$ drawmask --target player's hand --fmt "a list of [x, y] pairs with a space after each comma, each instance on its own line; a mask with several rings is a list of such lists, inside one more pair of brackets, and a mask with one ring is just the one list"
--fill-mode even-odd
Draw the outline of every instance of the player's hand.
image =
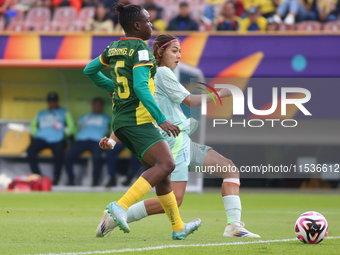
[[109, 138], [105, 137], [101, 139], [99, 143], [100, 148], [104, 150], [110, 150], [112, 149], [112, 145], [113, 144], [109, 143]]
[[171, 132], [175, 138], [176, 137], [177, 137], [180, 132], [180, 130], [178, 126], [174, 125], [171, 121], [167, 120], [167, 121], [159, 125], [168, 135], [170, 138], [171, 136]]
[[109, 94], [111, 98], [112, 100], [113, 98], [113, 93], [115, 92], [109, 92]]
[[223, 88], [223, 89], [219, 91], [220, 97], [222, 98], [232, 96], [232, 95], [231, 91], [227, 88]]

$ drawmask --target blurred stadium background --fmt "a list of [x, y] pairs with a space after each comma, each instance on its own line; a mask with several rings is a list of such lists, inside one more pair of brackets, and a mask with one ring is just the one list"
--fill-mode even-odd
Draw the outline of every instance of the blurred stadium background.
[[[277, 19], [279, 7], [289, 0], [279, 1], [270, 0], [254, 1], [244, 0], [232, 1], [232, 11], [225, 6], [230, 2], [203, 0], [191, 0], [184, 4], [180, 1], [134, 0], [129, 3], [142, 4], [152, 13], [156, 10], [153, 21], [155, 33], [148, 43], [150, 47], [157, 34], [168, 29], [181, 39], [182, 55], [181, 64], [175, 72], [180, 81], [189, 88], [191, 78], [244, 78], [246, 87], [249, 78], [314, 78], [322, 78], [319, 83], [311, 84], [313, 106], [316, 110], [322, 102], [328, 102], [327, 114], [318, 113], [310, 120], [301, 122], [304, 129], [297, 130], [292, 137], [290, 133], [271, 136], [265, 131], [255, 135], [249, 130], [244, 133], [231, 133], [227, 139], [218, 139], [208, 127], [203, 141], [239, 165], [324, 163], [339, 164], [340, 146], [340, 116], [336, 101], [325, 98], [332, 94], [335, 100], [339, 92], [338, 83], [340, 60], [340, 40], [339, 1], [295, 1], [309, 14], [299, 20], [297, 12], [293, 23], [283, 15], [281, 21]], [[69, 109], [75, 120], [91, 111], [91, 100], [95, 97], [101, 97], [106, 101], [104, 113], [110, 115], [111, 102], [107, 93], [95, 87], [82, 71], [86, 64], [101, 53], [111, 41], [118, 40], [123, 34], [117, 22], [117, 14], [111, 9], [116, 1], [74, 0], [65, 1], [47, 0], [0, 0], [0, 173], [12, 178], [29, 173], [26, 150], [30, 143], [29, 124], [37, 113], [46, 107], [46, 94], [51, 91], [58, 92], [60, 99], [60, 105]], [[315, 174], [296, 179], [274, 178], [243, 179], [242, 187], [339, 188], [340, 173], [334, 173], [329, 175]], [[76, 177], [82, 180], [82, 186], [77, 189], [90, 190], [92, 165], [90, 155], [86, 152], [76, 163]], [[179, 8], [187, 5], [193, 26], [187, 31], [174, 31], [176, 18], [184, 19]], [[188, 188], [199, 193], [203, 187], [221, 186], [221, 179], [196, 178]], [[45, 150], [40, 153], [39, 161], [44, 175], [52, 177], [51, 150]], [[128, 152], [121, 155], [117, 170], [122, 175], [126, 175]], [[67, 190], [65, 170], [56, 190]], [[207, 120], [223, 116], [225, 112], [221, 111], [207, 116]], [[317, 92], [328, 89], [328, 93], [318, 101]], [[103, 186], [108, 176], [105, 165], [101, 181]], [[332, 86], [325, 85], [326, 78], [332, 79]], [[292, 111], [290, 117], [299, 118], [297, 111]], [[103, 73], [109, 76], [109, 70], [105, 69]], [[116, 190], [125, 190], [119, 184]], [[189, 115], [191, 111], [183, 109]]]

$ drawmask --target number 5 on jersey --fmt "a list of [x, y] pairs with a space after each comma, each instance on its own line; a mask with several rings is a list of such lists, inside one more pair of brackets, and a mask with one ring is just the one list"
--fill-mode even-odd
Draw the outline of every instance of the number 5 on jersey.
[[129, 97], [130, 93], [130, 90], [128, 84], [128, 80], [127, 78], [123, 76], [119, 76], [118, 71], [117, 69], [121, 67], [124, 68], [125, 66], [125, 61], [117, 61], [115, 67], [115, 73], [117, 78], [117, 82], [123, 84], [123, 92], [122, 92], [121, 87], [118, 87], [118, 95], [121, 99], [125, 99]]

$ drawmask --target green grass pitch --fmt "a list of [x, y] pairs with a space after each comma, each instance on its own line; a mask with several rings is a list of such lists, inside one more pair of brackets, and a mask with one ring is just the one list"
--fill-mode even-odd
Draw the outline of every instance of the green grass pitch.
[[[232, 238], [223, 238], [222, 234], [226, 225], [226, 218], [220, 194], [215, 193], [195, 194], [186, 194], [180, 210], [182, 218], [185, 222], [201, 217], [202, 225], [199, 230], [183, 241], [173, 241], [171, 237], [171, 227], [165, 214], [152, 216], [137, 222], [130, 223], [131, 232], [127, 235], [116, 229], [109, 238], [94, 238], [94, 232], [101, 218], [102, 211], [108, 203], [119, 198], [122, 193], [54, 193], [0, 193], [0, 254], [8, 255], [13, 254], [111, 254], [130, 248], [132, 252], [124, 251], [130, 254], [259, 254], [340, 254], [340, 239], [327, 239], [316, 245], [310, 245], [304, 244], [297, 240], [288, 241], [236, 244], [229, 244], [235, 242], [245, 242], [288, 239], [295, 238], [294, 227], [295, 221], [302, 212], [313, 210], [322, 213], [326, 218], [329, 224], [328, 236], [340, 237], [340, 195], [294, 194], [247, 193], [241, 194], [242, 208], [242, 219], [246, 224], [246, 228], [255, 233], [261, 235], [261, 239]], [[141, 248], [170, 245], [178, 245], [183, 247], [166, 248], [155, 250], [135, 250]], [[156, 195], [152, 193], [146, 197], [152, 197]], [[226, 244], [215, 246], [209, 244]], [[186, 246], [182, 245], [202, 245], [200, 246]]]

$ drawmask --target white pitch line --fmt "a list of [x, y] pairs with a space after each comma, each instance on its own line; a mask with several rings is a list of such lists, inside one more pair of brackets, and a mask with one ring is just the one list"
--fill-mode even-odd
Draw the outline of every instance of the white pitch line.
[[[201, 244], [179, 245], [171, 245], [155, 246], [140, 248], [133, 248], [119, 249], [100, 251], [79, 252], [63, 253], [58, 253], [38, 254], [34, 254], [37, 255], [80, 255], [101, 254], [117, 253], [132, 252], [147, 251], [156, 250], [160, 250], [170, 248], [194, 247], [198, 247], [219, 246], [240, 245], [253, 244], [266, 243], [285, 242], [294, 241], [298, 241], [298, 239], [296, 238], [290, 238], [292, 239], [288, 239], [266, 240], [252, 241], [246, 242], [242, 242], [220, 243], [215, 243]], [[340, 235], [335, 237], [326, 237], [326, 239], [340, 239]]]

